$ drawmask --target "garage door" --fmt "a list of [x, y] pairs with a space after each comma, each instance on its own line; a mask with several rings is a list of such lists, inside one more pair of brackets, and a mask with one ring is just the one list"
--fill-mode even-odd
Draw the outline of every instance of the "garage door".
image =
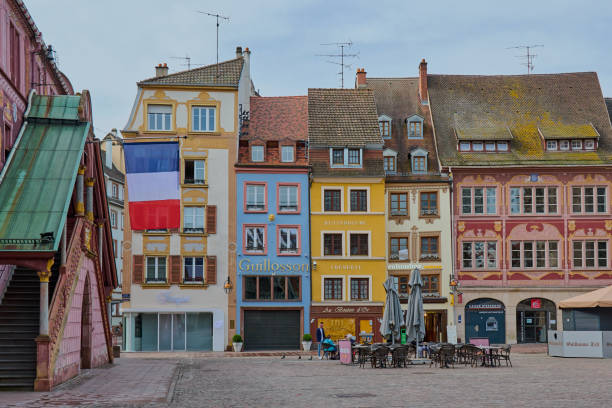
[[279, 311], [258, 311], [246, 310], [244, 313], [244, 336], [245, 350], [292, 350], [299, 349], [300, 343], [300, 311], [285, 310]]

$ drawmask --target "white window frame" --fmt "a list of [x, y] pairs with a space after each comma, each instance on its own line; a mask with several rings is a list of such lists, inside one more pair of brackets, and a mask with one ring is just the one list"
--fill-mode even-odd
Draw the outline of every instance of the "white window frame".
[[[532, 270], [540, 268], [556, 270], [561, 269], [561, 259], [560, 257], [562, 248], [560, 241], [552, 239], [517, 240], [509, 240], [508, 246], [509, 262], [509, 269], [514, 270], [518, 270], [523, 269]], [[544, 242], [545, 244], [544, 252], [545, 258], [544, 257], [545, 265], [543, 266], [537, 266], [538, 255], [537, 254], [537, 242]], [[513, 251], [512, 247], [513, 243], [520, 243], [520, 266], [513, 266]], [[557, 261], [556, 259], [557, 266], [550, 266], [550, 242], [557, 244], [556, 252], [557, 254]], [[532, 259], [531, 257], [532, 266], [525, 266], [525, 243], [530, 243], [532, 247]]]
[[[244, 242], [243, 244], [245, 253], [252, 254], [258, 254], [262, 255], [267, 253], [267, 232], [265, 227], [260, 225], [245, 225], [244, 230]], [[255, 230], [255, 235], [251, 234], [256, 245], [259, 239], [257, 231], [260, 230], [262, 231], [261, 238], [262, 249], [248, 249], [248, 238], [251, 230]]]
[[[166, 104], [147, 104], [147, 129], [150, 131], [171, 131], [173, 126], [172, 122], [173, 106]], [[150, 112], [153, 110], [159, 110], [159, 112]], [[166, 112], [167, 108], [169, 108], [170, 112]]]
[[[466, 241], [461, 241], [461, 245], [460, 249], [461, 253], [460, 268], [463, 270], [494, 270], [498, 269], [499, 263], [499, 242], [496, 240], [464, 240]], [[483, 243], [483, 260], [482, 258], [483, 266], [481, 267], [476, 267], [476, 245], [474, 245], [478, 243]], [[471, 259], [471, 266], [464, 266], [464, 244], [471, 244]], [[489, 266], [488, 247], [490, 243], [495, 243], [495, 266]]]
[[587, 150], [595, 150], [595, 140], [591, 139], [586, 139], [588, 140], [584, 140], [584, 149]]
[[547, 140], [546, 143], [546, 149], [550, 151], [556, 151], [558, 147], [558, 144], [556, 140]]
[[[572, 266], [575, 270], [577, 268], [589, 270], [603, 269], [607, 269], [610, 264], [610, 244], [608, 239], [600, 239], [582, 238], [571, 240], [570, 252], [571, 251]], [[586, 247], [587, 242], [594, 242], [594, 266], [586, 266]], [[606, 265], [602, 266], [599, 265], [599, 251], [598, 247], [601, 242], [605, 243], [606, 249]], [[576, 265], [575, 250], [575, 244], [580, 242], [581, 250], [581, 265]]]
[[497, 150], [500, 151], [505, 152], [509, 150], [509, 146], [508, 142], [504, 141], [498, 141], [497, 144]]
[[[206, 180], [206, 164], [204, 159], [184, 159], [184, 169], [185, 171], [183, 179], [186, 184], [205, 184]], [[193, 178], [191, 179], [187, 178], [186, 170], [187, 166], [187, 162], [193, 162]], [[187, 183], [188, 179], [192, 181], [191, 183]]]
[[467, 141], [462, 141], [460, 142], [459, 143], [459, 151], [470, 151], [471, 149], [471, 142]]
[[[201, 133], [215, 132], [217, 128], [216, 124], [217, 120], [216, 115], [216, 106], [204, 106], [198, 105], [196, 106], [191, 106], [191, 112], [192, 118], [191, 122], [192, 132], [203, 132]], [[202, 112], [205, 112], [206, 117], [203, 124], [207, 126], [204, 129], [201, 127], [202, 123]], [[210, 128], [210, 113], [212, 111], [213, 122], [213, 126], [214, 127]], [[196, 111], [198, 112], [197, 116], [199, 119], [199, 124], [196, 120]]]
[[485, 151], [490, 152], [495, 152], [496, 150], [496, 143], [494, 142], [485, 142]]
[[[524, 215], [528, 216], [559, 215], [561, 203], [559, 192], [561, 187], [557, 185], [545, 185], [527, 186], [514, 185], [509, 186], [508, 195], [509, 208], [508, 210], [510, 216]], [[537, 208], [536, 189], [543, 188], [544, 190], [544, 212], [537, 212]], [[524, 193], [526, 188], [531, 190], [531, 212], [525, 212]], [[518, 194], [519, 200], [518, 204], [519, 206], [519, 211], [514, 211], [512, 199], [513, 197], [513, 190], [518, 189], [519, 195]], [[555, 193], [556, 201], [554, 204], [556, 207], [556, 212], [550, 212], [549, 209], [552, 204], [550, 200], [551, 195], [549, 190], [554, 189]]]
[[[183, 233], [204, 233], [205, 223], [205, 206], [183, 206]], [[201, 225], [197, 221], [201, 221]], [[189, 223], [191, 226], [187, 226]]]
[[[266, 211], [267, 207], [267, 185], [259, 183], [248, 183], [247, 181], [245, 189], [246, 193], [245, 194], [245, 208], [246, 212], [259, 212]], [[254, 196], [253, 205], [259, 206], [260, 202], [257, 200], [263, 196], [263, 202], [261, 203], [263, 208], [252, 209], [248, 208], [249, 206], [249, 192], [250, 188], [254, 188], [253, 192]], [[263, 191], [263, 194], [259, 194], [260, 187]]]
[[484, 151], [484, 143], [482, 142], [472, 142], [472, 150], [476, 152], [480, 152]]
[[[497, 196], [498, 189], [493, 186], [471, 186], [467, 187], [462, 187], [461, 190], [460, 202], [462, 215], [473, 215], [477, 216], [488, 215], [493, 215], [497, 214], [498, 203]], [[483, 189], [482, 200], [482, 204], [483, 212], [476, 213], [475, 210], [476, 208], [475, 189]], [[464, 203], [463, 205], [464, 190], [470, 190], [470, 212], [464, 212]], [[494, 212], [489, 212], [489, 198], [488, 191], [491, 189], [493, 189], [495, 193], [493, 196], [493, 206], [495, 210]]]
[[563, 140], [559, 141], [559, 149], [563, 151], [567, 151], [570, 150], [570, 141], [568, 140]]
[[111, 210], [110, 213], [111, 228], [117, 228], [118, 224], [117, 223], [117, 213], [115, 210]]
[[[608, 202], [609, 198], [608, 188], [604, 185], [571, 185], [570, 188], [570, 197], [571, 213], [576, 214], [607, 214], [609, 210], [609, 206]], [[593, 188], [593, 199], [592, 203], [593, 207], [593, 211], [586, 212], [586, 198], [585, 189], [588, 188]], [[598, 189], [604, 188], [604, 204], [605, 206], [604, 211], [598, 211]], [[580, 211], [575, 211], [573, 199], [574, 199], [574, 189], [580, 189]]]
[[[183, 269], [182, 280], [183, 284], [203, 284], [205, 281], [205, 271], [206, 265], [204, 257], [183, 257]], [[201, 258], [202, 262], [202, 280], [198, 282], [195, 278], [196, 274], [196, 260]], [[192, 263], [191, 267], [190, 276], [191, 280], [185, 280], [185, 278], [188, 273], [188, 269], [187, 260], [190, 259]]]
[[264, 162], [265, 154], [265, 146], [261, 145], [252, 145], [251, 148], [251, 161], [254, 162]]
[[[165, 256], [146, 256], [145, 261], [146, 262], [145, 267], [146, 268], [145, 275], [145, 283], [167, 283], [167, 269], [168, 265], [167, 260]], [[149, 280], [149, 276], [148, 272], [149, 268], [149, 259], [154, 259], [155, 279]], [[164, 265], [164, 271], [163, 277], [160, 277], [160, 269], [159, 260], [163, 258], [165, 260]]]
[[[279, 225], [278, 228], [278, 234], [277, 238], [278, 242], [278, 255], [300, 255], [300, 230], [297, 226], [293, 226]], [[296, 247], [295, 250], [282, 250], [282, 241], [281, 236], [283, 233], [283, 231], [289, 231], [290, 235], [294, 230], [295, 234]]]
[[[300, 185], [295, 185], [281, 184], [277, 185], [278, 197], [278, 211], [284, 213], [298, 213], [300, 210], [300, 193], [299, 188], [300, 190]], [[288, 200], [286, 204], [290, 204], [290, 194], [289, 189], [295, 189], [296, 205], [295, 210], [289, 209], [289, 210], [281, 208], [282, 204], [282, 200], [286, 198]], [[286, 194], [282, 194], [282, 189], [288, 189]]]
[[[294, 162], [295, 160], [295, 150], [294, 146], [290, 145], [281, 145], [281, 162]], [[290, 156], [288, 153], [286, 152], [290, 152]]]
[[574, 150], [583, 150], [582, 145], [582, 140], [577, 139], [573, 139], [571, 142], [571, 149]]
[[[330, 167], [335, 168], [361, 168], [363, 165], [363, 148], [351, 148], [331, 147], [329, 150], [329, 159]], [[343, 150], [343, 164], [333, 164], [333, 150]], [[349, 150], [359, 150], [359, 164], [349, 164]]]

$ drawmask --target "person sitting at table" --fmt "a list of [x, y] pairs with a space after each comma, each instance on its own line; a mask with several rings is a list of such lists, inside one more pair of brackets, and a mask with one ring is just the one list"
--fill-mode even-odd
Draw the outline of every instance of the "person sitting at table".
[[322, 343], [323, 349], [323, 358], [326, 354], [330, 359], [330, 356], [333, 360], [336, 354], [337, 350], [336, 344], [331, 340], [331, 336], [328, 335], [323, 341]]
[[354, 345], [356, 341], [356, 337], [350, 334], [350, 333], [345, 336], [345, 339], [351, 342], [351, 346], [353, 346]]
[[[427, 346], [428, 345], [422, 344], [424, 343], [419, 343], [417, 351], [417, 358], [422, 358], [429, 354], [429, 350]], [[414, 340], [410, 343], [416, 348], [416, 341]]]

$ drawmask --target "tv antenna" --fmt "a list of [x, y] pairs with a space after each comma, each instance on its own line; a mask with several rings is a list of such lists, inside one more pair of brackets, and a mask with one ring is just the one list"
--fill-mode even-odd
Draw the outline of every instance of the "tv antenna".
[[325, 61], [329, 63], [335, 64], [340, 66], [340, 70], [338, 73], [341, 78], [341, 87], [344, 88], [344, 70], [352, 67], [344, 62], [344, 58], [351, 58], [358, 57], [359, 54], [345, 54], [345, 48], [350, 48], [353, 44], [350, 40], [347, 42], [340, 42], [324, 43], [319, 45], [331, 46], [335, 46], [341, 49], [339, 54], [314, 54], [317, 56], [329, 57], [336, 58], [340, 58], [340, 62], [334, 61]]
[[219, 76], [219, 29], [220, 23], [219, 19], [225, 20], [229, 21], [229, 17], [226, 17], [221, 15], [217, 13], [211, 13], [207, 12], [197, 11], [198, 13], [207, 15], [216, 18], [216, 60], [217, 72], [217, 76]]
[[509, 49], [523, 49], [526, 51], [526, 55], [520, 55], [516, 57], [523, 58], [527, 61], [521, 64], [527, 66], [527, 75], [531, 74], [534, 68], [533, 59], [538, 55], [531, 52], [533, 48], [543, 47], [545, 45], [539, 44], [534, 45], [523, 45], [506, 48]]
[[168, 58], [183, 60], [184, 62], [184, 63], [180, 65], [185, 66], [187, 66], [187, 69], [190, 70], [191, 68], [191, 56], [190, 58], [187, 54], [183, 57], [180, 57], [172, 56]]

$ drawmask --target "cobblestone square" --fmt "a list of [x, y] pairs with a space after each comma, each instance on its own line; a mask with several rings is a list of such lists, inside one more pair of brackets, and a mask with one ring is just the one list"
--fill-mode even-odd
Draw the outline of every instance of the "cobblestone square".
[[413, 366], [403, 369], [375, 369], [341, 365], [338, 361], [312, 360], [291, 355], [283, 359], [276, 356], [241, 358], [229, 358], [211, 353], [167, 354], [162, 358], [134, 355], [119, 359], [115, 366], [91, 371], [49, 393], [12, 392], [0, 394], [1, 406], [11, 407], [76, 406], [135, 407], [300, 407], [323, 406], [346, 407], [486, 407], [520, 407], [534, 405], [545, 407], [605, 407], [612, 399], [612, 361], [596, 359], [565, 359], [548, 357], [542, 354], [513, 354], [512, 359], [513, 367], [489, 368], [474, 368], [457, 365], [453, 368], [443, 369], [426, 366]]

